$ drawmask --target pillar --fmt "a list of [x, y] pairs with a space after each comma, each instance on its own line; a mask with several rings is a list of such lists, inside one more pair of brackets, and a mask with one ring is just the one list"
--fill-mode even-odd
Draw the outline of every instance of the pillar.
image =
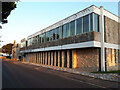
[[62, 51], [62, 68], [64, 68], [64, 61], [65, 55], [65, 51]]
[[45, 65], [47, 65], [47, 52], [45, 52]]
[[54, 65], [56, 68], [56, 50], [54, 53]]
[[42, 51], [41, 54], [41, 65], [42, 63], [42, 59], [43, 61], [42, 55]]
[[67, 50], [67, 68], [70, 68], [69, 61], [70, 63], [70, 52], [71, 51]]
[[51, 52], [51, 66], [53, 66], [53, 52]]
[[58, 67], [60, 67], [60, 51], [58, 51]]
[[43, 52], [43, 65], [44, 63], [44, 58], [45, 52]]
[[104, 40], [104, 18], [103, 11], [104, 9], [101, 5], [100, 10], [100, 14], [101, 12], [100, 17], [100, 25], [101, 39], [101, 71], [105, 71], [105, 53]]
[[50, 52], [48, 52], [48, 65], [50, 65]]
[[76, 50], [72, 50], [72, 57], [73, 55], [72, 60], [73, 64], [72, 62], [73, 65], [72, 66], [73, 68], [77, 68], [77, 55]]

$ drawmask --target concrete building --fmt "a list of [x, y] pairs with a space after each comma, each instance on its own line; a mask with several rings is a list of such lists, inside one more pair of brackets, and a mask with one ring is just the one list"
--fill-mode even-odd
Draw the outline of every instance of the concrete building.
[[35, 63], [52, 66], [55, 67], [70, 68], [74, 68], [82, 71], [86, 71], [90, 72], [95, 71], [105, 71], [118, 70], [118, 66], [120, 66], [119, 59], [120, 61], [120, 53], [119, 49], [120, 43], [119, 35], [120, 31], [119, 26], [119, 17], [106, 10], [101, 6], [100, 8], [97, 7], [93, 5], [89, 7], [58, 22], [32, 35], [28, 36], [27, 40], [21, 43], [27, 44], [22, 47], [20, 52], [21, 52], [24, 57], [25, 62]]
[[20, 51], [21, 45], [17, 43], [16, 44], [16, 40], [14, 40], [14, 43], [12, 47], [12, 58], [14, 61], [17, 60], [21, 59], [21, 55]]

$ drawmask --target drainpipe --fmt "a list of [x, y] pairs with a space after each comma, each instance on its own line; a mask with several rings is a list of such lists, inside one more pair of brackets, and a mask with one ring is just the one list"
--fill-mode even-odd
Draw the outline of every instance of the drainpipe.
[[105, 53], [104, 40], [104, 17], [103, 13], [104, 7], [102, 5], [100, 8], [100, 25], [101, 39], [101, 71], [105, 71]]

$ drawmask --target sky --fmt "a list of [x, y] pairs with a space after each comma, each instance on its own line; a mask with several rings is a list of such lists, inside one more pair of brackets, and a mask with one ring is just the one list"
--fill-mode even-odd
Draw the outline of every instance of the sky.
[[3, 25], [2, 24], [2, 29], [0, 29], [0, 36], [2, 36], [1, 39], [3, 41], [0, 46], [1, 47], [6, 44], [11, 43], [13, 43], [15, 39], [19, 44], [21, 39], [26, 38], [30, 35], [35, 33], [57, 22], [65, 18], [82, 10], [92, 5], [96, 5], [98, 7], [102, 6], [107, 10], [111, 12], [116, 15], [118, 15], [118, 2], [27, 2], [29, 1], [25, 2], [22, 1], [17, 3], [17, 8], [11, 12], [10, 16], [6, 19], [8, 19], [8, 23]]

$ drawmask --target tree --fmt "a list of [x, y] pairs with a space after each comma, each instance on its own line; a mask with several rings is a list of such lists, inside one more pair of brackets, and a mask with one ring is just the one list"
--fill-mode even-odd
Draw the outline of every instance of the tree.
[[3, 46], [2, 48], [2, 52], [8, 54], [9, 54], [9, 57], [11, 53], [12, 55], [12, 48], [13, 44], [9, 43], [9, 44]]
[[17, 1], [20, 1], [18, 0], [14, 0], [14, 2], [0, 2], [0, 4], [2, 7], [0, 10], [0, 20], [2, 24], [7, 23], [8, 23], [7, 17], [10, 15], [11, 11], [15, 9], [16, 7], [16, 3], [15, 3]]

